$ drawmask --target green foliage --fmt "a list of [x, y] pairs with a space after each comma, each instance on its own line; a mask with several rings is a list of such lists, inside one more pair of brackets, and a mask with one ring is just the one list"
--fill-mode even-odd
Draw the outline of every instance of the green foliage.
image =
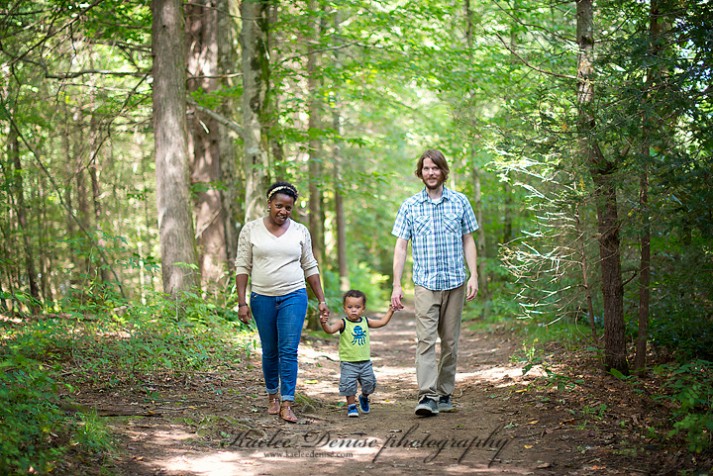
[[[544, 354], [544, 343], [539, 342], [538, 338], [534, 338], [530, 344], [524, 341], [521, 351], [514, 354], [511, 358], [511, 361], [523, 364], [523, 376], [536, 367], [539, 367], [545, 375], [535, 380], [544, 383], [546, 387], [554, 386], [560, 391], [568, 391], [583, 383], [582, 379], [570, 377], [557, 372], [552, 367]], [[569, 332], [564, 334], [569, 337]]]
[[[368, 263], [352, 259], [349, 268], [349, 280], [350, 288], [360, 290], [366, 294], [368, 302], [367, 304], [368, 312], [374, 312], [381, 311], [389, 307], [391, 289], [389, 276], [382, 275], [370, 268]], [[338, 273], [328, 270], [322, 273], [327, 300], [332, 313], [338, 314], [342, 312], [342, 295], [340, 291], [340, 281]]]
[[665, 387], [670, 393], [658, 396], [658, 400], [665, 400], [675, 405], [672, 414], [673, 421], [673, 429], [668, 432], [667, 437], [683, 435], [687, 442], [689, 450], [696, 453], [700, 453], [712, 447], [713, 438], [713, 362], [702, 360], [696, 360], [680, 365], [666, 365], [655, 367], [654, 372], [666, 376], [666, 382]]
[[[77, 301], [66, 300], [67, 310], [58, 315], [20, 324], [3, 324], [4, 343], [0, 350], [0, 434], [0, 474], [27, 474], [31, 469], [43, 475], [62, 465], [64, 459], [75, 458], [81, 453], [110, 457], [113, 451], [113, 441], [105, 422], [93, 412], [66, 412], [62, 409], [72, 405], [70, 401], [59, 396], [60, 390], [71, 393], [72, 388], [58, 376], [62, 370], [63, 379], [70, 375], [74, 385], [86, 382], [109, 389], [123, 382], [142, 383], [154, 372], [202, 371], [230, 367], [241, 362], [256, 344], [253, 331], [231, 318], [231, 312], [195, 294], [187, 293], [178, 300], [159, 294], [151, 295], [146, 305], [129, 301], [114, 301], [115, 295], [105, 292], [99, 296], [81, 294]], [[147, 388], [144, 393], [147, 401], [160, 401], [161, 395]], [[66, 371], [71, 362], [71, 371]]]
[[98, 461], [113, 452], [113, 442], [104, 423], [97, 417], [95, 412], [65, 412], [66, 403], [57, 395], [62, 385], [58, 382], [55, 369], [38, 360], [27, 357], [13, 348], [4, 347], [0, 353], [1, 362], [0, 385], [0, 435], [0, 474], [49, 474], [62, 465], [62, 460], [80, 455], [92, 455], [94, 461]]
[[704, 275], [713, 275], [713, 265], [710, 260], [711, 253], [710, 246], [704, 246], [694, 241], [691, 246], [684, 249], [683, 243], [677, 246], [668, 239], [665, 244], [657, 240], [655, 246], [659, 253], [658, 266], [659, 272], [655, 274], [656, 284], [652, 292], [657, 304], [652, 310], [650, 334], [653, 343], [672, 352], [679, 361], [699, 359], [713, 361], [713, 303], [710, 298], [713, 294], [713, 280], [699, 278]]
[[520, 327], [520, 331], [528, 345], [536, 345], [543, 348], [551, 344], [555, 344], [570, 349], [578, 349], [591, 341], [591, 331], [589, 327], [578, 321], [573, 321], [565, 319], [556, 319], [552, 321], [536, 320], [529, 322]]
[[109, 320], [102, 319], [94, 323], [85, 323], [85, 332], [74, 341], [73, 358], [88, 379], [97, 382], [111, 382], [113, 375], [121, 375], [129, 379], [140, 379], [143, 374], [159, 370], [183, 371], [213, 368], [228, 362], [240, 362], [256, 344], [250, 329], [239, 321], [234, 310], [224, 308], [193, 293], [185, 293], [178, 299], [158, 294], [146, 306], [135, 305]]
[[59, 400], [56, 393], [58, 385], [49, 374], [48, 370], [41, 362], [13, 353], [8, 354], [3, 352], [0, 377], [0, 452], [0, 474], [27, 474], [32, 471], [43, 473], [51, 471], [58, 458], [67, 451], [66, 444], [67, 435], [71, 430], [69, 421], [59, 407]]
[[572, 377], [559, 373], [552, 369], [544, 357], [536, 353], [535, 345], [529, 347], [523, 344], [523, 349], [519, 354], [515, 354], [512, 358], [513, 362], [524, 363], [522, 372], [524, 376], [535, 367], [539, 367], [545, 375], [537, 379], [536, 382], [543, 383], [545, 387], [556, 387], [558, 391], [568, 391], [572, 390], [584, 382], [582, 379]]

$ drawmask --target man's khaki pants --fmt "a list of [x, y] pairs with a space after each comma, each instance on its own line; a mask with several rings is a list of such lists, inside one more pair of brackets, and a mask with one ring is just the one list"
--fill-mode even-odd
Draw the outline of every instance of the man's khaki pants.
[[[432, 291], [419, 286], [415, 286], [415, 304], [417, 339], [416, 370], [419, 390], [418, 401], [427, 396], [438, 401], [439, 396], [451, 395], [454, 389], [457, 359], [458, 342], [466, 288], [465, 284], [460, 287], [445, 291]], [[436, 342], [440, 337], [440, 358], [437, 363]]]

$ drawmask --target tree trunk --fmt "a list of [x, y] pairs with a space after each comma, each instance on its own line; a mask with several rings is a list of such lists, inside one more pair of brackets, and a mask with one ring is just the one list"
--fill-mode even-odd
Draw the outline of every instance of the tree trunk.
[[73, 118], [73, 123], [77, 125], [74, 128], [72, 136], [73, 140], [72, 142], [76, 204], [76, 216], [77, 224], [79, 229], [74, 250], [77, 262], [75, 262], [79, 274], [75, 273], [72, 280], [75, 285], [82, 280], [81, 275], [89, 275], [91, 264], [89, 260], [89, 250], [91, 246], [82, 233], [83, 230], [89, 230], [90, 216], [86, 178], [85, 162], [86, 158], [86, 151], [85, 142], [83, 134], [83, 118], [80, 106], [74, 109]]
[[[266, 95], [266, 104], [265, 108], [267, 117], [270, 118], [267, 129], [268, 143], [269, 152], [271, 153], [271, 168], [274, 172], [274, 176], [279, 180], [283, 179], [288, 176], [289, 165], [285, 160], [285, 154], [283, 140], [281, 136], [277, 134], [276, 129], [277, 122], [280, 116], [280, 108], [281, 90], [282, 86], [277, 83], [281, 80], [271, 77]], [[278, 30], [270, 34], [270, 50], [269, 54], [273, 64], [281, 64], [282, 60], [282, 50], [279, 43], [285, 33]], [[279, 2], [272, 2], [269, 8], [269, 14], [270, 24], [276, 24], [278, 21], [280, 10]]]
[[64, 185], [64, 200], [67, 207], [66, 212], [66, 228], [68, 237], [72, 237], [76, 231], [76, 224], [72, 215], [73, 205], [72, 195], [73, 185], [71, 178], [73, 174], [73, 167], [71, 159], [72, 155], [72, 148], [70, 139], [72, 135], [70, 112], [65, 104], [63, 106], [63, 116], [64, 121], [62, 135], [61, 133], [62, 152], [66, 158], [65, 167], [67, 179]]
[[590, 285], [588, 276], [589, 270], [588, 262], [586, 253], [585, 238], [582, 224], [580, 218], [579, 206], [578, 204], [574, 214], [575, 222], [575, 228], [577, 239], [576, 238], [580, 254], [580, 264], [582, 272], [582, 281], [585, 292], [585, 298], [587, 305], [587, 309], [588, 319], [592, 336], [593, 342], [597, 342], [597, 334], [595, 320], [591, 286]]
[[4, 292], [2, 284], [2, 280], [0, 278], [0, 309], [4, 312], [8, 312], [8, 307], [4, 295], [5, 297], [5, 292]]
[[591, 77], [593, 72], [593, 0], [577, 0], [577, 40], [579, 48], [579, 54], [577, 70], [578, 82], [578, 136], [580, 152], [587, 160], [595, 187], [594, 194], [597, 210], [605, 327], [604, 337], [605, 341], [604, 365], [607, 370], [615, 369], [624, 374], [628, 374], [623, 307], [623, 284], [621, 274], [619, 228], [616, 188], [613, 175], [616, 169], [616, 164], [605, 159], [594, 138], [595, 120], [590, 110], [594, 97], [594, 89]]
[[[337, 255], [340, 289], [342, 293], [350, 289], [350, 285], [347, 255], [347, 244], [346, 223], [343, 204], [343, 197], [341, 185], [341, 166], [342, 162], [341, 151], [342, 124], [341, 113], [341, 106], [338, 85], [333, 85], [334, 93], [332, 100], [332, 125], [336, 139], [333, 146], [334, 184], [335, 218], [337, 233]], [[339, 11], [334, 12], [334, 30], [337, 38], [339, 36], [340, 26]], [[334, 54], [334, 63], [336, 68], [341, 68], [341, 63], [338, 45], [335, 44]]]
[[[477, 253], [478, 259], [477, 264], [478, 274], [479, 296], [482, 301], [487, 303], [489, 299], [488, 278], [486, 267], [486, 238], [485, 229], [483, 225], [483, 213], [481, 183], [481, 171], [476, 162], [477, 158], [476, 149], [477, 145], [474, 140], [471, 146], [472, 177], [474, 190], [475, 213], [479, 228], [477, 231], [476, 242]], [[466, 19], [466, 42], [471, 59], [474, 46], [473, 17], [473, 13], [470, 0], [465, 0], [464, 4]], [[483, 318], [487, 317], [489, 307], [483, 305]]]
[[[320, 21], [311, 20], [314, 24], [311, 30], [313, 34], [308, 39], [307, 78], [308, 110], [308, 132], [309, 142], [308, 146], [309, 156], [308, 168], [309, 172], [309, 228], [312, 239], [313, 252], [323, 272], [326, 263], [325, 256], [324, 225], [322, 205], [323, 201], [321, 184], [323, 180], [322, 149], [322, 141], [320, 137], [322, 104], [319, 98], [319, 65], [320, 57], [318, 44], [320, 36]], [[309, 313], [307, 327], [316, 330], [320, 328], [318, 313]], [[316, 0], [309, 0], [308, 12], [318, 12]]]
[[[318, 21], [313, 21], [315, 27], [311, 29], [313, 36], [308, 38], [307, 79], [308, 107], [308, 132], [309, 142], [308, 146], [309, 156], [309, 227], [312, 238], [312, 243], [315, 256], [322, 266], [324, 259], [324, 246], [322, 212], [321, 208], [322, 200], [322, 191], [320, 185], [323, 179], [322, 174], [323, 169], [322, 160], [322, 141], [319, 136], [321, 128], [321, 102], [319, 98], [319, 72], [318, 72], [320, 56], [318, 52], [318, 46], [320, 30]], [[310, 0], [308, 11], [317, 12], [317, 4], [316, 0]]]
[[269, 166], [264, 133], [265, 127], [264, 118], [266, 95], [269, 82], [270, 65], [268, 55], [269, 41], [269, 12], [270, 2], [266, 0], [244, 0], [241, 5], [242, 29], [240, 37], [242, 48], [242, 63], [243, 85], [242, 108], [244, 133], [243, 138], [246, 169], [245, 198], [246, 213], [245, 220], [248, 221], [263, 216], [266, 205], [264, 192], [269, 185]]
[[197, 263], [194, 242], [194, 229], [190, 211], [186, 107], [184, 28], [181, 2], [177, 0], [152, 0], [153, 23], [152, 28], [153, 74], [153, 94], [157, 204], [161, 250], [163, 287], [164, 291], [175, 296], [194, 287], [198, 283], [197, 274], [190, 268]]
[[[105, 244], [102, 227], [102, 220], [103, 214], [101, 200], [101, 190], [97, 163], [101, 145], [101, 133], [96, 114], [92, 112], [90, 120], [89, 147], [89, 162], [88, 169], [92, 191], [92, 200], [97, 243], [99, 247], [104, 248]], [[94, 265], [99, 267], [99, 276], [102, 283], [108, 283], [110, 280], [108, 266], [99, 261]], [[91, 102], [93, 111], [95, 107], [93, 92]]]
[[[194, 197], [194, 210], [202, 287], [205, 293], [214, 294], [219, 291], [227, 259], [225, 224], [225, 212], [223, 208], [221, 192], [214, 185], [221, 180], [221, 171], [220, 130], [218, 122], [213, 118], [191, 107], [189, 126], [189, 133], [192, 156], [192, 186], [199, 185]], [[188, 46], [188, 75], [187, 88], [189, 93], [200, 89], [205, 93], [215, 92], [219, 87], [218, 72], [218, 12], [214, 0], [198, 0], [185, 5], [186, 17], [186, 31]]]
[[[513, 192], [509, 182], [504, 180], [503, 185], [504, 206], [503, 215], [503, 243], [508, 243], [513, 239], [512, 222]], [[510, 176], [510, 172], [507, 172], [506, 174], [508, 181]]]
[[12, 172], [13, 193], [14, 193], [19, 230], [22, 237], [25, 268], [30, 290], [30, 294], [33, 299], [29, 302], [30, 311], [34, 314], [38, 312], [40, 308], [40, 293], [37, 281], [37, 274], [35, 268], [35, 261], [27, 223], [27, 212], [25, 208], [24, 193], [23, 169], [20, 155], [18, 134], [12, 125], [8, 135], [7, 149], [8, 157], [14, 168]]
[[39, 181], [37, 203], [39, 203], [40, 210], [35, 214], [37, 218], [37, 236], [39, 251], [38, 262], [40, 267], [41, 281], [41, 294], [45, 303], [49, 303], [54, 304], [56, 294], [51, 280], [54, 270], [53, 259], [56, 251], [54, 248], [54, 240], [52, 226], [55, 223], [49, 215], [47, 205], [50, 201], [47, 192], [47, 185], [45, 176], [40, 176]]
[[651, 259], [650, 240], [651, 234], [648, 213], [648, 172], [645, 166], [640, 177], [640, 192], [639, 203], [641, 215], [642, 227], [640, 239], [641, 253], [640, 260], [639, 293], [638, 330], [634, 366], [637, 373], [641, 373], [645, 371], [646, 365], [646, 360], [648, 333], [648, 321], [650, 294], [650, 267]]
[[[237, 153], [235, 142], [238, 137], [234, 131], [223, 125], [219, 125], [219, 148], [221, 156], [220, 164], [223, 187], [222, 196], [222, 204], [225, 211], [225, 236], [226, 256], [228, 263], [229, 276], [233, 276], [237, 248], [238, 234], [237, 224], [243, 221], [245, 213], [237, 202], [238, 190], [242, 190], [243, 174], [238, 175], [237, 167]], [[238, 26], [235, 19], [239, 16], [239, 12], [233, 12], [233, 8], [238, 8], [237, 4], [229, 0], [217, 0], [218, 16], [218, 70], [225, 75], [221, 82], [222, 89], [231, 89], [235, 87], [234, 75], [237, 69], [237, 54], [234, 44], [234, 36]], [[231, 97], [225, 97], [219, 107], [219, 112], [225, 117], [234, 119], [237, 113], [238, 107]]]
[[649, 43], [649, 64], [643, 97], [644, 101], [642, 108], [642, 134], [641, 157], [644, 161], [640, 178], [639, 204], [641, 220], [640, 243], [641, 248], [639, 282], [639, 298], [638, 331], [634, 364], [637, 373], [643, 373], [646, 368], [646, 360], [648, 333], [650, 294], [651, 238], [651, 226], [649, 218], [649, 205], [648, 200], [649, 184], [648, 167], [650, 160], [650, 148], [653, 136], [663, 125], [655, 123], [657, 115], [652, 112], [652, 108], [656, 108], [656, 101], [652, 96], [663, 80], [663, 72], [658, 63], [664, 47], [662, 43], [664, 24], [662, 17], [662, 5], [660, 0], [652, 0], [650, 4]]

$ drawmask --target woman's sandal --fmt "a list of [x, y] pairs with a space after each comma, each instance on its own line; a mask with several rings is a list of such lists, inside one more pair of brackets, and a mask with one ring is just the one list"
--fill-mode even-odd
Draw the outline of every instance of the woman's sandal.
[[267, 413], [271, 415], [275, 415], [279, 414], [280, 410], [280, 402], [278, 394], [268, 394], [268, 408]]
[[297, 423], [297, 418], [293, 412], [291, 408], [291, 402], [287, 401], [283, 401], [279, 409], [279, 415], [281, 419], [289, 423]]

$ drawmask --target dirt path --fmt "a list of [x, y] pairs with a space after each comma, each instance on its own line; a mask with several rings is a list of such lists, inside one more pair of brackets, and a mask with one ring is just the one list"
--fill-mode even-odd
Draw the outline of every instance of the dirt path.
[[560, 394], [542, 390], [537, 396], [523, 390], [537, 375], [533, 371], [522, 377], [522, 368], [508, 361], [519, 344], [500, 334], [462, 332], [454, 412], [425, 419], [413, 414], [417, 392], [414, 368], [415, 328], [413, 314], [402, 310], [387, 327], [372, 331], [372, 352], [378, 383], [370, 414], [348, 419], [338, 392], [337, 336], [326, 339], [306, 339], [301, 346], [297, 412], [302, 421], [293, 426], [266, 414], [259, 355], [252, 356], [249, 366], [238, 364], [222, 375], [197, 373], [178, 379], [173, 375], [147, 383], [147, 388], [161, 394], [161, 404], [145, 404], [128, 390], [110, 395], [96, 403], [102, 415], [115, 415], [113, 430], [119, 433], [126, 456], [120, 460], [116, 471], [125, 475], [341, 475], [359, 473], [386, 475], [471, 474], [651, 474], [619, 459], [606, 446], [612, 444], [610, 436], [594, 432], [575, 417]]

